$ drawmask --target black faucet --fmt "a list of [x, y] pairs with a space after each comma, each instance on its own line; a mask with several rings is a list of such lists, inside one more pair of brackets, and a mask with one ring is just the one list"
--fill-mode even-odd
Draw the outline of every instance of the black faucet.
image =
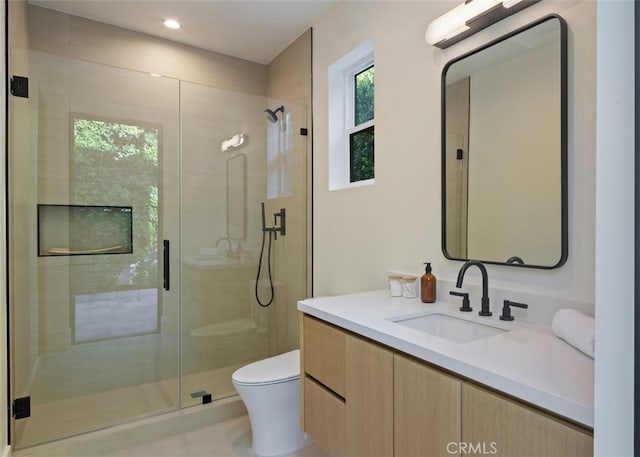
[[462, 287], [464, 275], [468, 268], [475, 265], [480, 269], [482, 277], [482, 288], [481, 309], [479, 313], [480, 316], [490, 316], [493, 314], [490, 310], [490, 302], [488, 294], [488, 276], [486, 268], [480, 261], [472, 260], [464, 263], [461, 268], [458, 275], [456, 285], [457, 289]]
[[500, 320], [507, 321], [513, 321], [514, 317], [511, 314], [511, 307], [517, 307], [527, 309], [529, 305], [522, 303], [515, 302], [508, 300], [503, 300], [503, 308], [501, 316], [500, 315]]

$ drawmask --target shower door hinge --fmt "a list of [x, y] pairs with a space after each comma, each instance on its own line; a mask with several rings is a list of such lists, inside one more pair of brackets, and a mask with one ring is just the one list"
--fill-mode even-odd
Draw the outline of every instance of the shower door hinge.
[[190, 396], [195, 399], [201, 397], [202, 399], [202, 404], [208, 404], [212, 402], [212, 394], [209, 393], [203, 390], [191, 393]]
[[306, 128], [300, 128], [300, 135], [303, 136], [307, 136], [308, 134], [308, 129]]
[[21, 397], [23, 398], [18, 398], [14, 400], [12, 409], [13, 413], [13, 417], [16, 419], [21, 419], [30, 417], [30, 397]]
[[28, 82], [29, 82], [27, 77], [19, 76], [12, 76], [10, 83], [10, 90], [12, 95], [19, 97], [28, 98]]

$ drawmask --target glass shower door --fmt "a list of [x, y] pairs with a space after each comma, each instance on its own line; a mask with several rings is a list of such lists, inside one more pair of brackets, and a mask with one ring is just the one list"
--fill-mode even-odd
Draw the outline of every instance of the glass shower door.
[[[237, 368], [251, 362], [294, 349], [298, 347], [296, 300], [306, 296], [306, 138], [300, 130], [306, 128], [306, 107], [274, 101], [261, 96], [229, 91], [181, 81], [181, 198], [182, 338], [183, 379], [181, 396], [183, 406], [202, 402], [200, 395], [211, 394], [214, 400], [233, 395], [232, 374]], [[261, 204], [265, 203], [266, 225], [274, 226], [274, 213], [286, 209], [287, 233], [263, 244]], [[265, 109], [283, 105], [275, 122], [265, 119]], [[269, 302], [272, 290], [275, 298], [268, 307], [261, 307], [255, 295], [257, 289], [263, 303]], [[261, 279], [255, 287], [261, 250], [263, 254]], [[268, 260], [272, 266], [272, 283], [268, 277]]]
[[[180, 343], [179, 281], [173, 281], [170, 290], [164, 289], [164, 240], [170, 240], [170, 253], [178, 250], [178, 81], [137, 72], [58, 57], [40, 52], [12, 49], [12, 74], [29, 77], [29, 98], [10, 98], [9, 196], [10, 222], [10, 301], [12, 321], [12, 391], [15, 397], [30, 397], [31, 417], [14, 420], [13, 441], [17, 448], [97, 429], [179, 406]], [[173, 255], [171, 269], [177, 279], [178, 263]]]

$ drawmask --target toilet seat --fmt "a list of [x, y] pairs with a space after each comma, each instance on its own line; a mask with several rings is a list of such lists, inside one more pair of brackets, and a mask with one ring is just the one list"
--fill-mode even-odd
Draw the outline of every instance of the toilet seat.
[[299, 379], [300, 375], [300, 350], [295, 350], [255, 362], [240, 368], [233, 373], [232, 380], [234, 384], [246, 386], [252, 386], [276, 384]]

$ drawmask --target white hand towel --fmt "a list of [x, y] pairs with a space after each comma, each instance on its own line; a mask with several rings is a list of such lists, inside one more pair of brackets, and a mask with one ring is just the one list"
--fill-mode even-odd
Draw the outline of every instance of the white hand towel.
[[595, 322], [593, 318], [573, 309], [561, 309], [555, 315], [552, 322], [552, 330], [554, 334], [587, 355], [593, 358], [595, 350]]

